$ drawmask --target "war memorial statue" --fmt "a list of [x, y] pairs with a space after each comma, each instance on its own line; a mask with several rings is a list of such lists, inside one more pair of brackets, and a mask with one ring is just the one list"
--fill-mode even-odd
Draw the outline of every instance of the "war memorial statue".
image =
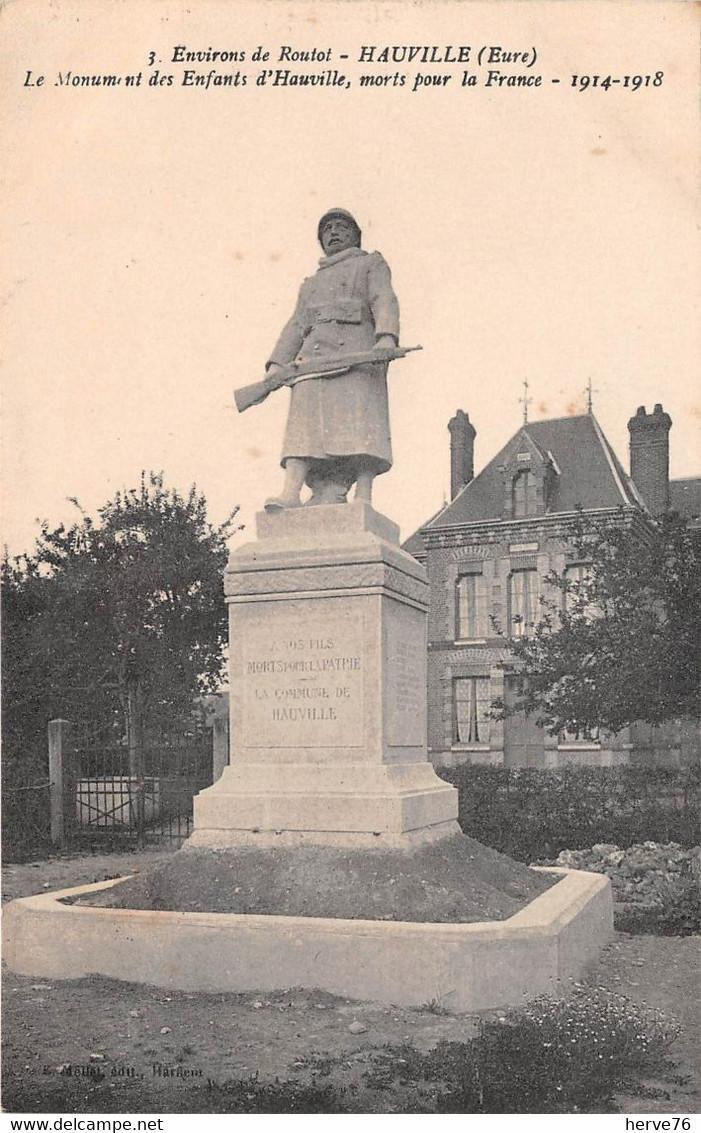
[[390, 269], [379, 252], [368, 253], [361, 248], [361, 229], [353, 216], [344, 209], [333, 209], [322, 215], [316, 232], [324, 252], [316, 274], [303, 282], [295, 309], [267, 361], [265, 381], [237, 393], [237, 403], [242, 410], [283, 385], [291, 385], [291, 399], [281, 461], [285, 474], [282, 493], [266, 501], [266, 511], [301, 507], [300, 493], [305, 484], [312, 490], [307, 505], [344, 503], [351, 486], [356, 483], [355, 499], [370, 504], [374, 477], [392, 467], [388, 404], [387, 369], [389, 361], [407, 353], [399, 348], [399, 305], [392, 287]]
[[[291, 384], [290, 414], [283, 448], [284, 488], [255, 518], [255, 536], [231, 552], [223, 585], [229, 611], [229, 762], [193, 802], [194, 831], [168, 868], [165, 889], [144, 878], [147, 903], [130, 906], [129, 879], [107, 908], [63, 905], [64, 892], [14, 901], [3, 914], [3, 946], [10, 970], [38, 977], [76, 979], [92, 973], [189, 991], [244, 992], [304, 987], [356, 1000], [418, 1006], [434, 1001], [451, 1011], [471, 1012], [521, 1004], [528, 995], [561, 994], [613, 933], [611, 890], [608, 878], [575, 870], [556, 885], [522, 865], [479, 846], [460, 832], [457, 789], [438, 776], [427, 752], [427, 622], [429, 589], [425, 566], [399, 545], [400, 527], [369, 502], [373, 478], [391, 466], [386, 374], [389, 360], [400, 356], [398, 308], [384, 259], [360, 250], [360, 230], [350, 214], [333, 209], [318, 224], [325, 257], [317, 274], [303, 283], [296, 310], [272, 353], [265, 380], [236, 392], [239, 410], [258, 403], [283, 384]], [[329, 506], [299, 506], [304, 482], [311, 488], [310, 503]], [[509, 902], [506, 919], [492, 919], [502, 897]], [[115, 885], [103, 882], [71, 892], [81, 895]], [[346, 493], [355, 481], [357, 498], [346, 505]]]

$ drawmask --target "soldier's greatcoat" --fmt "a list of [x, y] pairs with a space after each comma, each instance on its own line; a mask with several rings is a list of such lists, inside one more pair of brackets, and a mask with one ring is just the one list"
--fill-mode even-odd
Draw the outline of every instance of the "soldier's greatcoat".
[[[399, 311], [389, 268], [382, 256], [353, 247], [322, 259], [317, 273], [303, 282], [294, 314], [282, 332], [268, 361], [283, 364], [372, 349], [378, 335], [389, 334], [399, 339]], [[289, 416], [283, 444], [282, 465], [290, 456], [318, 460], [358, 455], [369, 458], [376, 473], [388, 470], [392, 461], [390, 440], [386, 365], [367, 365], [354, 367], [341, 376], [300, 380], [292, 387]]]

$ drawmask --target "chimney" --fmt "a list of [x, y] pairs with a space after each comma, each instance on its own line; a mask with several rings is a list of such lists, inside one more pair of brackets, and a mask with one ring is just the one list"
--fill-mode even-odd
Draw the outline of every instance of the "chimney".
[[652, 514], [657, 517], [669, 508], [669, 431], [673, 421], [658, 402], [652, 414], [647, 414], [644, 406], [639, 407], [635, 416], [627, 423], [630, 434], [630, 471], [631, 477]]
[[458, 410], [448, 424], [451, 440], [451, 502], [463, 487], [474, 478], [474, 439], [476, 435], [476, 431], [470, 422], [469, 417], [464, 411]]

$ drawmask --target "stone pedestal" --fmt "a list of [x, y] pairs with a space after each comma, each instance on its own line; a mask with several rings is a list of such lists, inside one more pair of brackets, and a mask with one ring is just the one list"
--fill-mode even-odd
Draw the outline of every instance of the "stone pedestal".
[[456, 790], [438, 778], [426, 755], [426, 619], [428, 588], [424, 568], [398, 547], [398, 527], [364, 503], [291, 510], [257, 517], [257, 540], [242, 547], [229, 560], [225, 588], [230, 615], [230, 763], [217, 782], [194, 799], [194, 832], [187, 846], [221, 848], [245, 845], [295, 845], [310, 843], [361, 848], [405, 848], [458, 832]]

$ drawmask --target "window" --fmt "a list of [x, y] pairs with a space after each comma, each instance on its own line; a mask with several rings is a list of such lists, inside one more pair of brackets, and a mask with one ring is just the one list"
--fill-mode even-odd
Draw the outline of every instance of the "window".
[[[577, 609], [581, 596], [580, 586], [592, 577], [592, 563], [578, 563], [565, 567], [565, 578], [566, 586], [564, 596], [564, 610], [570, 612]], [[600, 612], [596, 604], [589, 602], [579, 612], [583, 613], [586, 618], [595, 618]]]
[[485, 744], [489, 742], [490, 732], [489, 712], [491, 707], [490, 686], [489, 677], [466, 677], [455, 679], [453, 683], [454, 711], [454, 744]]
[[515, 570], [510, 576], [509, 585], [509, 599], [511, 635], [515, 637], [525, 636], [529, 631], [530, 625], [535, 619], [537, 599], [537, 571], [533, 569]]
[[535, 515], [537, 510], [536, 478], [530, 470], [525, 470], [517, 474], [513, 481], [512, 490], [512, 510], [514, 519]]
[[487, 590], [484, 577], [481, 573], [462, 574], [458, 578], [456, 588], [456, 640], [467, 640], [485, 637], [488, 629]]
[[600, 745], [600, 730], [598, 726], [591, 728], [579, 728], [575, 730], [564, 730], [559, 737], [559, 745], [565, 745], [579, 744], [588, 746]]

